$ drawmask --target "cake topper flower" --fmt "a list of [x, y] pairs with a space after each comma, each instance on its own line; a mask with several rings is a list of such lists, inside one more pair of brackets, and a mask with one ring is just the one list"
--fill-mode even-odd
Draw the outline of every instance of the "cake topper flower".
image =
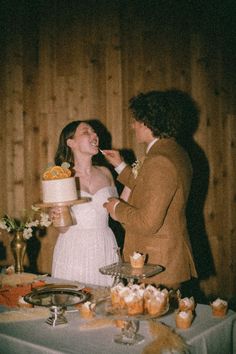
[[22, 231], [24, 239], [28, 239], [32, 237], [33, 233], [34, 230], [49, 227], [51, 224], [51, 220], [49, 219], [49, 215], [46, 213], [41, 211], [41, 209], [32, 205], [30, 211], [24, 211], [21, 219], [18, 219], [5, 214], [0, 220], [0, 229], [6, 230], [9, 233], [13, 233], [18, 231]]
[[63, 162], [61, 165], [61, 166], [50, 164], [48, 164], [48, 166], [44, 173], [43, 174], [43, 180], [48, 180], [66, 178], [71, 177], [71, 175], [70, 164], [67, 162]]

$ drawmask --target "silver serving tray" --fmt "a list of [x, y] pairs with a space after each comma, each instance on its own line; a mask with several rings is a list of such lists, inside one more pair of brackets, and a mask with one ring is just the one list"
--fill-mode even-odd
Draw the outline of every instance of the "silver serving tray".
[[76, 304], [86, 302], [90, 295], [82, 291], [78, 290], [59, 288], [47, 288], [40, 290], [36, 290], [24, 296], [25, 301], [36, 306], [42, 306], [46, 307], [57, 306], [64, 307], [71, 306]]
[[102, 274], [107, 275], [111, 275], [117, 277], [129, 279], [138, 279], [136, 280], [147, 278], [158, 274], [164, 271], [165, 269], [163, 266], [154, 264], [144, 264], [143, 268], [132, 268], [131, 264], [127, 262], [123, 262], [125, 263], [114, 263], [110, 265], [102, 267], [99, 270]]

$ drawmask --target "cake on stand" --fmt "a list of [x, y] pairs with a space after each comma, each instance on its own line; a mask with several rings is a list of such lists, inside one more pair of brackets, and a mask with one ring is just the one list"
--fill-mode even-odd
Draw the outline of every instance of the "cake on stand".
[[53, 221], [53, 225], [56, 227], [65, 227], [70, 226], [76, 223], [72, 216], [71, 209], [73, 205], [89, 202], [92, 198], [80, 197], [78, 195], [77, 186], [77, 182], [74, 176], [71, 176], [71, 172], [68, 168], [60, 166], [53, 166], [44, 173], [42, 183], [41, 181], [42, 193], [42, 202], [35, 205], [41, 208], [57, 208], [58, 215]]

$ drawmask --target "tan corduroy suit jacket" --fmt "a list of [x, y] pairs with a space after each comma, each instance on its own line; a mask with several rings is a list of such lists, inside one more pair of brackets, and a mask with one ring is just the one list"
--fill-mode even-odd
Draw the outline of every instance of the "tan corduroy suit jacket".
[[156, 282], [160, 284], [169, 284], [183, 282], [197, 276], [192, 254], [191, 247], [187, 230], [185, 210], [190, 188], [192, 176], [192, 168], [188, 155], [178, 143], [172, 138], [159, 140], [152, 146], [139, 170], [138, 176], [135, 179], [131, 167], [127, 166], [121, 173], [118, 178], [119, 181], [130, 188], [131, 192], [128, 203], [121, 201], [116, 207], [115, 213], [117, 218], [124, 226], [126, 231], [125, 235], [124, 254], [125, 260], [129, 262], [129, 255], [136, 251], [141, 252], [148, 255], [148, 263], [164, 265], [165, 271], [154, 277], [150, 278], [150, 282]]

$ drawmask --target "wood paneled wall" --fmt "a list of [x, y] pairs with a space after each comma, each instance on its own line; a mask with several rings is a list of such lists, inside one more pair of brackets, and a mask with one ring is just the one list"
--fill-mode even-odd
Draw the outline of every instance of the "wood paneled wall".
[[[1, 165], [0, 212], [18, 216], [21, 210], [40, 200], [40, 180], [42, 172], [48, 163], [53, 161], [59, 133], [66, 123], [75, 119], [99, 118], [112, 135], [113, 147], [119, 148], [124, 147], [133, 149], [138, 157], [143, 154], [145, 148], [137, 145], [131, 132], [127, 106], [129, 98], [141, 91], [156, 89], [178, 88], [187, 92], [195, 99], [200, 108], [200, 120], [194, 139], [199, 159], [194, 160], [198, 186], [193, 198], [195, 205], [201, 205], [203, 213], [202, 226], [191, 235], [196, 259], [201, 277], [201, 285], [206, 294], [216, 294], [220, 296], [231, 297], [236, 291], [236, 164], [235, 160], [236, 112], [235, 101], [236, 95], [235, 64], [235, 10], [233, 2], [202, 1], [118, 0], [56, 1], [12, 1], [1, 2], [0, 107], [0, 147]], [[50, 272], [52, 255], [57, 233], [52, 227], [46, 237], [39, 237], [41, 248], [38, 260], [39, 272]], [[12, 260], [9, 245], [10, 237], [1, 232], [1, 254], [0, 265], [9, 264]], [[202, 195], [201, 186], [207, 193], [200, 203], [197, 198]], [[199, 215], [192, 213], [192, 220], [200, 220]], [[209, 181], [199, 182], [208, 176], [209, 167]], [[8, 258], [3, 258], [5, 246]]]

